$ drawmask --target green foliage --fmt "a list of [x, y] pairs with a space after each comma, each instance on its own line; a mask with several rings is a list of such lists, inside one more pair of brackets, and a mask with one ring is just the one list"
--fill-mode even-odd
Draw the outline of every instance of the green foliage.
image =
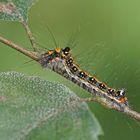
[[29, 8], [34, 4], [32, 3], [34, 3], [38, 0], [3, 0], [1, 1], [0, 2], [0, 20], [13, 21], [27, 21], [27, 17]]
[[44, 80], [39, 79], [41, 78], [35, 77], [29, 77], [22, 74], [13, 72], [9, 72], [5, 73], [0, 73], [0, 137], [3, 140], [17, 140], [21, 139], [32, 140], [88, 140], [97, 140], [100, 133], [101, 135], [101, 128], [98, 122], [87, 106], [86, 103], [80, 102], [79, 98], [71, 91], [66, 87], [61, 84], [55, 82], [51, 82]]

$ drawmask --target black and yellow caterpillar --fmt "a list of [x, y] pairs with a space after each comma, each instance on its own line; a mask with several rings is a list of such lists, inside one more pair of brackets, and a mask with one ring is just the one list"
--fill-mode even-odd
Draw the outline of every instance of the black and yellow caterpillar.
[[[80, 69], [80, 68], [75, 62], [73, 56], [72, 58], [71, 49], [68, 47], [64, 48], [56, 48], [53, 50], [51, 50], [42, 55], [40, 62], [44, 67], [48, 65], [49, 64], [51, 65], [52, 62], [57, 60], [62, 61], [66, 64], [65, 65], [73, 75], [77, 76], [81, 81], [85, 80], [84, 81], [91, 85], [91, 89], [90, 90], [86, 89], [89, 91], [92, 90], [92, 86], [96, 87], [97, 88], [102, 91], [103, 91], [104, 94], [112, 100], [114, 100], [119, 103], [125, 103], [123, 104], [127, 105], [127, 97], [125, 97], [125, 91], [124, 89], [118, 90], [111, 88], [104, 83], [100, 81], [94, 76], [90, 75], [89, 73], [85, 71]], [[57, 66], [53, 67], [52, 65], [52, 69], [63, 76], [64, 72], [61, 73], [60, 70], [57, 70], [58, 67]], [[67, 79], [70, 79], [76, 83], [76, 81], [74, 81], [74, 79], [69, 76], [66, 76], [66, 73], [64, 77], [70, 77]], [[78, 83], [78, 85], [84, 85], [86, 84], [82, 84]]]

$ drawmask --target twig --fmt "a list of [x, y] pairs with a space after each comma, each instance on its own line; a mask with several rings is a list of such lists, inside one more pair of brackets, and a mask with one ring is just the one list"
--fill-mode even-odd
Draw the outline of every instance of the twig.
[[107, 100], [103, 100], [100, 98], [81, 98], [80, 101], [83, 102], [93, 102], [91, 101], [96, 102], [97, 102], [110, 109], [116, 110], [125, 114], [127, 114], [127, 115], [132, 117], [136, 119], [136, 120], [140, 120], [140, 113], [137, 112], [133, 110], [128, 107], [125, 107], [124, 110], [120, 110], [117, 106], [113, 107], [109, 104], [107, 104], [109, 103], [105, 101]]
[[23, 19], [21, 22], [30, 40], [33, 50], [36, 51], [37, 47], [36, 49], [36, 43], [32, 33], [27, 23], [27, 21], [26, 23]]
[[[106, 100], [103, 99], [105, 98], [94, 97], [96, 98], [90, 98], [80, 99], [80, 101], [85, 102], [89, 102], [94, 101], [99, 103], [111, 109], [116, 110], [125, 114], [134, 118], [135, 118], [135, 119], [140, 121], [140, 113], [137, 112], [133, 110], [126, 106], [122, 109], [122, 107], [121, 107], [117, 104], [116, 103], [113, 107], [111, 103]], [[21, 47], [9, 40], [4, 38], [5, 37], [0, 36], [0, 42], [5, 44], [10, 47], [20, 52], [34, 60], [38, 61], [40, 60], [40, 56], [37, 52], [33, 52], [25, 49]]]
[[23, 48], [9, 40], [1, 36], [0, 37], [0, 43], [1, 41], [4, 45], [5, 44], [10, 47], [18, 51], [31, 58], [32, 59], [37, 61], [39, 57], [37, 52], [29, 51], [24, 48]]

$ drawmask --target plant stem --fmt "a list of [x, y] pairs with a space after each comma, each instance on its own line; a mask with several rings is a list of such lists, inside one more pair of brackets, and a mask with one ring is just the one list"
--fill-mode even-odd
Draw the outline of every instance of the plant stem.
[[119, 108], [116, 107], [118, 106], [114, 107], [110, 106], [107, 102], [104, 101], [99, 98], [81, 98], [80, 101], [83, 102], [97, 102], [110, 109], [116, 110], [125, 114], [128, 114], [126, 115], [133, 117], [131, 118], [135, 118], [135, 119], [140, 121], [140, 113], [137, 112], [128, 107], [124, 107], [126, 108], [124, 110], [120, 110]]
[[38, 51], [35, 49], [37, 49], [36, 45], [35, 40], [31, 31], [27, 23], [27, 21], [26, 23], [23, 19], [21, 22], [28, 36], [31, 43], [32, 47], [34, 51]]
[[[94, 101], [99, 103], [108, 108], [113, 109], [111, 110], [116, 110], [125, 114], [134, 118], [135, 118], [135, 119], [140, 121], [140, 113], [137, 112], [126, 106], [123, 110], [119, 109], [121, 108], [117, 106], [118, 105], [112, 107], [112, 105], [102, 98], [98, 98], [100, 97], [96, 98], [90, 98], [80, 99], [81, 102], [89, 102]], [[27, 56], [34, 60], [38, 61], [37, 62], [39, 61], [41, 57], [40, 56], [37, 52], [26, 50], [26, 49], [21, 47], [9, 40], [1, 36], [0, 37], [0, 42], [7, 45], [8, 46], [14, 49]], [[63, 70], [62, 72], [64, 73], [65, 71]], [[60, 74], [60, 72], [56, 72], [59, 74]]]
[[39, 56], [38, 56], [37, 52], [30, 51], [25, 49], [26, 48], [23, 48], [9, 40], [1, 36], [0, 37], [0, 42], [7, 45], [8, 46], [18, 51], [31, 58], [32, 59], [37, 61], [39, 58]]

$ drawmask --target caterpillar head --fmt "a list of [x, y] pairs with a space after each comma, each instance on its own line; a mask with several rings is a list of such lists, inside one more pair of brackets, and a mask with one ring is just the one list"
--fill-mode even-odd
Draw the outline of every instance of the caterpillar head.
[[62, 49], [62, 57], [66, 57], [69, 56], [70, 52], [71, 49], [68, 47], [64, 47], [66, 48]]

